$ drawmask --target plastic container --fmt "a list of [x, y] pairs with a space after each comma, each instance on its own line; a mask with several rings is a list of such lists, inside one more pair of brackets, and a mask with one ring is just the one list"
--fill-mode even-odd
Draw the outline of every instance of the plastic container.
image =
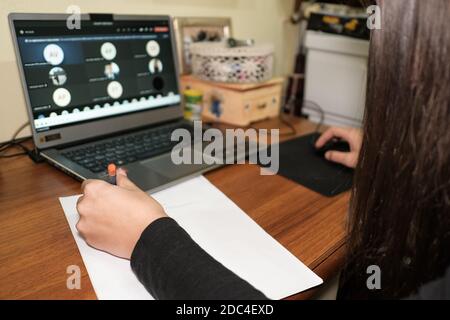
[[203, 103], [203, 95], [201, 91], [193, 89], [189, 89], [184, 91], [184, 116], [186, 120], [194, 121], [201, 120], [202, 115]]
[[225, 43], [196, 43], [191, 46], [192, 64], [192, 74], [203, 80], [218, 82], [237, 83], [257, 83], [266, 81], [272, 78], [273, 74], [274, 53], [273, 46], [269, 45], [262, 45], [228, 48]]

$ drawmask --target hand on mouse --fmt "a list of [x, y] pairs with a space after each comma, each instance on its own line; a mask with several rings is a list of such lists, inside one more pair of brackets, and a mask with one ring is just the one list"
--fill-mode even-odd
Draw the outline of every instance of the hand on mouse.
[[79, 199], [77, 203], [77, 209], [80, 215], [76, 228], [90, 246], [123, 258], [130, 259], [133, 250], [142, 233], [147, 226], [157, 219], [167, 216], [160, 204], [130, 181], [123, 169], [118, 169], [116, 178], [117, 180], [117, 185], [112, 185], [104, 181], [98, 180], [87, 180], [83, 182], [82, 187], [83, 194]]
[[315, 148], [320, 148], [324, 146], [329, 140], [335, 138], [339, 138], [345, 140], [349, 144], [350, 148], [350, 152], [329, 151], [325, 153], [325, 157], [327, 160], [342, 164], [346, 166], [351, 168], [355, 168], [357, 164], [360, 150], [362, 145], [362, 133], [360, 129], [352, 128], [347, 128], [331, 127], [324, 132], [317, 140], [315, 144]]

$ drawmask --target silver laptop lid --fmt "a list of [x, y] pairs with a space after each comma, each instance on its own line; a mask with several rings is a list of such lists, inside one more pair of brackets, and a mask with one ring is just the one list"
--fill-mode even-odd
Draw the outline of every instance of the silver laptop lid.
[[9, 19], [15, 47], [17, 60], [35, 144], [40, 149], [47, 148], [179, 118], [182, 116], [178, 79], [178, 70], [176, 60], [176, 51], [171, 20], [168, 16], [120, 15], [81, 15], [80, 28], [73, 28], [74, 24], [67, 24], [68, 14], [10, 14]]

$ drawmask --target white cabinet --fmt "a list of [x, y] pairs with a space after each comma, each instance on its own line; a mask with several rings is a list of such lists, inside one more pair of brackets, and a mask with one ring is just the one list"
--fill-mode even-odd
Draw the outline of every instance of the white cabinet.
[[316, 111], [308, 101], [316, 102], [325, 112], [325, 124], [343, 126], [360, 126], [364, 112], [369, 41], [351, 38], [345, 36], [322, 33], [314, 31], [307, 31], [305, 42], [307, 50], [305, 81], [305, 103], [303, 107], [303, 112], [309, 115], [311, 120], [318, 122], [320, 114]]

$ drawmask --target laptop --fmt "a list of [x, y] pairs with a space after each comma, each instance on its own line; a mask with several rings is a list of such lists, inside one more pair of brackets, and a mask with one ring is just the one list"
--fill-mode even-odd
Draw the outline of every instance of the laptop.
[[[171, 133], [176, 129], [182, 128], [192, 132], [194, 125], [184, 120], [179, 87], [175, 44], [171, 18], [167, 16], [88, 14], [81, 15], [78, 26], [68, 14], [9, 14], [9, 21], [35, 146], [40, 155], [57, 168], [80, 180], [91, 179], [108, 180], [107, 167], [110, 162], [127, 169], [129, 178], [144, 190], [156, 191], [180, 181], [218, 167], [218, 164], [174, 164], [171, 160], [171, 151], [178, 142], [170, 141]], [[192, 152], [202, 152], [203, 148], [194, 148], [195, 140], [188, 148], [192, 148]]]

